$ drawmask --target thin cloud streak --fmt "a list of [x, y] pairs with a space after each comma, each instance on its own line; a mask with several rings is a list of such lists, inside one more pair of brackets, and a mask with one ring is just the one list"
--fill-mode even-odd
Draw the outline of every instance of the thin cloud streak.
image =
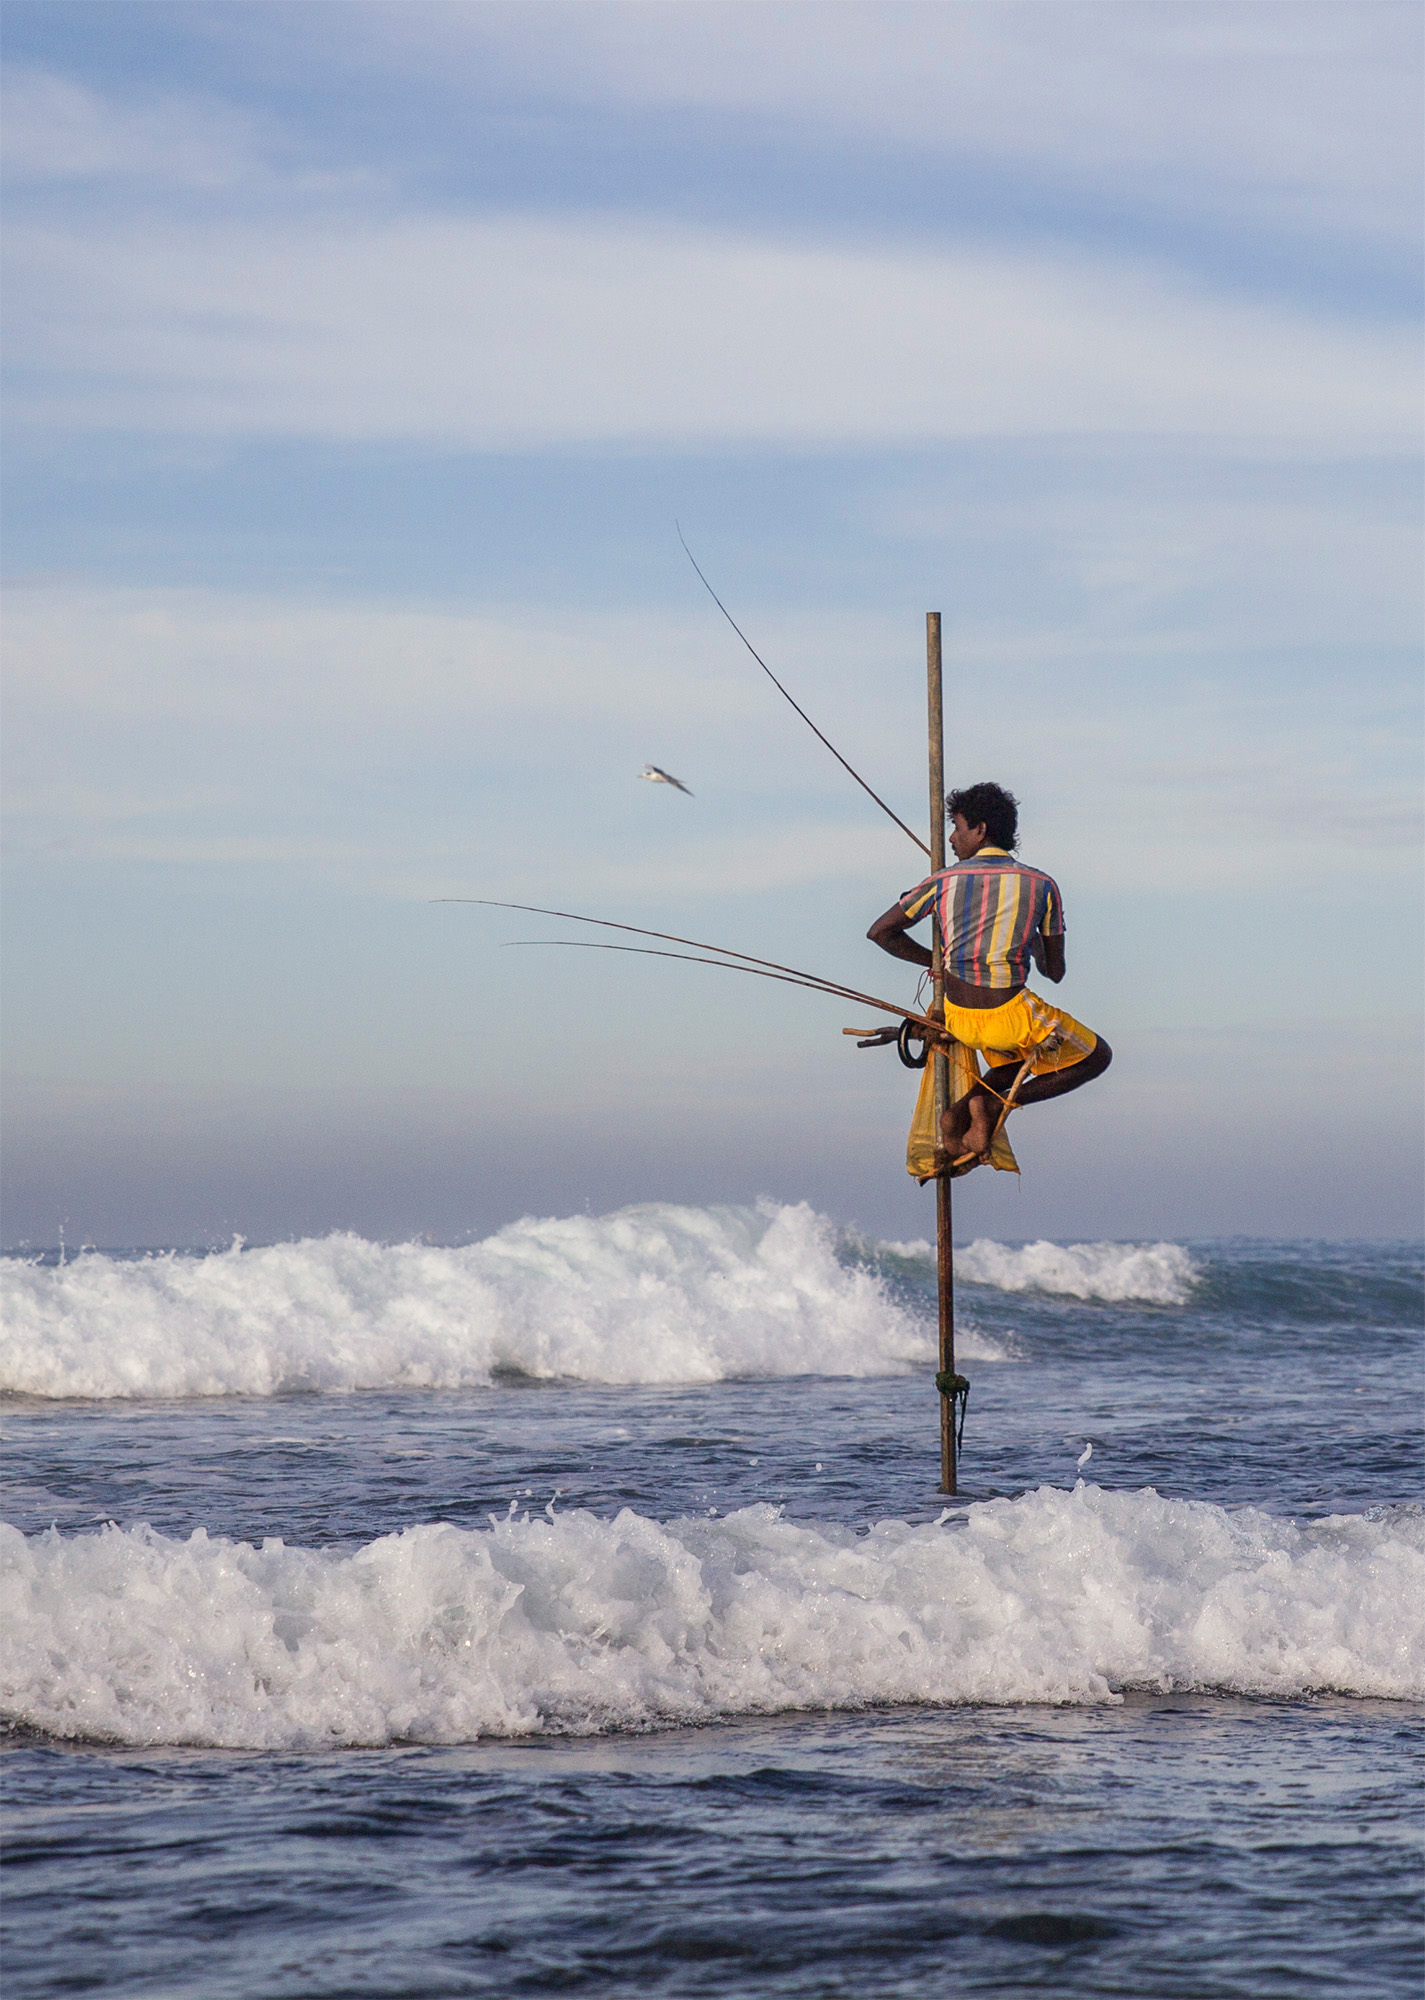
[[378, 223], [13, 225], [9, 233], [14, 421], [225, 436], [424, 441], [445, 447], [521, 450], [575, 442], [861, 444], [998, 435], [1166, 434], [1348, 442], [1355, 450], [1407, 450], [1416, 438], [1421, 402], [1416, 333], [1226, 299], [1153, 266], [1008, 252], [829, 249], [723, 231], [509, 217], [473, 220], [425, 217]]
[[[1417, 243], [1421, 30], [1414, 6], [1329, 0], [1194, 0], [1191, 6], [1124, 5], [1085, 0], [848, 4], [736, 4], [529, 4], [438, 7], [383, 4], [346, 6], [341, 46], [333, 47], [318, 10], [291, 7], [283, 12], [284, 59], [361, 82], [393, 74], [440, 106], [459, 104], [467, 117], [514, 104], [624, 122], [640, 113], [721, 119], [731, 143], [755, 144], [765, 131], [878, 156], [938, 157], [1056, 190], [1097, 191], [1125, 210], [1139, 204], [1232, 230], [1249, 217], [1255, 224], [1382, 243], [1413, 257]], [[259, 10], [247, 10], [238, 35], [250, 49], [270, 45], [274, 32]]]
[[[822, 883], [918, 880], [923, 860], [859, 795], [694, 607], [685, 621], [571, 611], [429, 612], [355, 603], [249, 601], [230, 593], [48, 589], [17, 592], [11, 616], [10, 835], [16, 855], [193, 867], [277, 864], [367, 893], [460, 894], [475, 884], [540, 882], [573, 854], [585, 892], [739, 897]], [[1279, 685], [1199, 653], [1167, 676], [1151, 642], [1120, 635], [1116, 662], [1077, 642], [1020, 639], [1009, 664], [957, 642], [956, 657], [975, 659], [988, 699], [952, 664], [954, 777], [992, 769], [1034, 801], [1037, 847], [1054, 849], [1081, 882], [1116, 891], [1278, 886], [1348, 874], [1357, 865], [1341, 836], [1371, 839], [1382, 879], [1412, 865], [1396, 844], [1414, 836], [1419, 707], [1406, 681], [1327, 685], [1288, 709]], [[881, 677], [876, 701], [865, 701], [867, 660], [891, 661], [904, 633], [874, 615], [833, 610], [769, 621], [766, 644], [834, 735], [846, 719], [861, 767], [918, 819], [919, 801], [896, 788], [921, 727], [915, 663]], [[699, 794], [679, 820], [636, 777], [651, 735]], [[1134, 832], [1109, 848], [1083, 832], [1084, 797]], [[1006, 705], [1022, 722], [1005, 737]]]
[[166, 188], [212, 192], [240, 185], [265, 168], [264, 157], [278, 136], [220, 98], [185, 93], [125, 106], [63, 75], [15, 63], [7, 65], [3, 89], [3, 132], [0, 149], [6, 179], [12, 186], [67, 185], [88, 182], [144, 182]]

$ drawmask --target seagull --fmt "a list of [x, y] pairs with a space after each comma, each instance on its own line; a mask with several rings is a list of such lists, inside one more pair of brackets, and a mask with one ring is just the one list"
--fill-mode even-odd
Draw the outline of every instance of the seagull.
[[1093, 1454], [1093, 1446], [1090, 1440], [1086, 1445], [1084, 1450], [1076, 1462], [1076, 1469], [1082, 1469], [1087, 1463]]
[[637, 775], [641, 778], [652, 782], [674, 786], [689, 796], [693, 796], [689, 788], [680, 780], [655, 765], [649, 764]]

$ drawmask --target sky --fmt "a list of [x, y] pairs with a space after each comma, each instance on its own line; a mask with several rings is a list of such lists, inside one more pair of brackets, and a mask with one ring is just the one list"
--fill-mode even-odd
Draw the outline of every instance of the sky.
[[[980, 1172], [955, 1187], [959, 1237], [1413, 1236], [1420, 1232], [1421, 15], [1393, 0], [855, 0], [518, 0], [518, 5], [345, 0], [8, 0], [5, 43], [5, 1244], [195, 1245], [328, 1232], [460, 1242], [525, 1214], [603, 1213], [629, 1202], [799, 1200], [881, 1237], [931, 1235], [934, 1201], [903, 1172], [915, 1077], [842, 1035], [866, 1009], [728, 972], [540, 944], [576, 926], [434, 900], [468, 895], [555, 906], [735, 946], [909, 1005], [916, 979], [865, 941], [867, 924], [923, 873], [922, 861], [780, 699], [704, 593], [677, 536], [816, 723], [906, 820], [926, 823], [924, 614], [943, 613], [949, 781], [1000, 780], [1021, 796], [1022, 855], [1062, 885], [1070, 972], [1055, 996], [1114, 1046], [1103, 1081], [1015, 1120], [1022, 1179]], [[684, 778], [693, 796], [636, 781], [649, 759]]]

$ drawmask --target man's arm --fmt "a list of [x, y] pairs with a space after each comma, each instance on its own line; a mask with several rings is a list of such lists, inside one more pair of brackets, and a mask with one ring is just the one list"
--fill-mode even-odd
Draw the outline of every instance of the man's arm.
[[1037, 932], [1030, 942], [1030, 954], [1037, 968], [1053, 983], [1059, 983], [1064, 978], [1066, 970], [1064, 934], [1046, 936]]
[[922, 968], [929, 968], [932, 963], [931, 952], [907, 934], [910, 921], [901, 905], [897, 903], [876, 919], [867, 934], [868, 939], [891, 955]]

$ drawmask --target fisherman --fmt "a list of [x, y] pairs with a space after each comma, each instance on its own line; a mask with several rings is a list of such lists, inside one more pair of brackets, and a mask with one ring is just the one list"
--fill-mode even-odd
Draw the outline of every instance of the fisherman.
[[981, 1082], [943, 1113], [940, 1140], [946, 1165], [964, 1158], [986, 1160], [1006, 1100], [1028, 1062], [1013, 1099], [1016, 1106], [1045, 1101], [1077, 1089], [1108, 1069], [1112, 1054], [1106, 1040], [1026, 988], [1031, 960], [1053, 984], [1065, 977], [1064, 914], [1059, 888], [1049, 876], [1016, 860], [1018, 801], [999, 785], [987, 782], [951, 792], [946, 802], [957, 865], [924, 879], [874, 922], [866, 935], [886, 952], [918, 966], [930, 967], [932, 954], [906, 932], [935, 909], [942, 937], [946, 1024], [950, 1038], [982, 1054], [988, 1067]]

